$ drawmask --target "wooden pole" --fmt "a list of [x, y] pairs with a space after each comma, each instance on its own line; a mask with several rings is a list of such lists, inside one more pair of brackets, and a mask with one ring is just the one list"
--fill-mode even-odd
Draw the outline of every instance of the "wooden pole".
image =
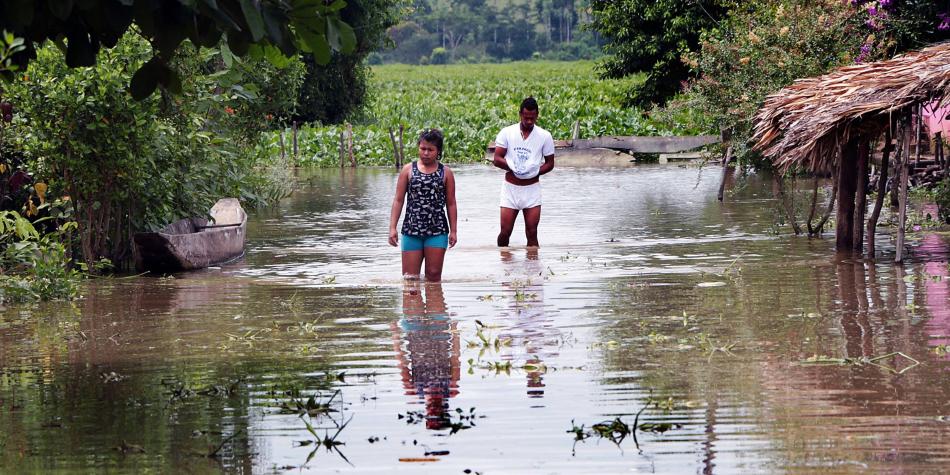
[[861, 138], [858, 146], [856, 175], [857, 180], [854, 217], [852, 241], [852, 251], [859, 254], [863, 251], [864, 227], [864, 222], [867, 204], [868, 165], [870, 152], [870, 144], [868, 138]]
[[394, 127], [390, 127], [389, 132], [394, 152], [394, 166], [398, 172], [401, 168], [401, 159], [399, 151], [399, 147], [397, 141]]
[[346, 125], [347, 137], [347, 149], [351, 167], [355, 168], [357, 165], [356, 160], [353, 153], [353, 133], [351, 124], [347, 123]]
[[341, 168], [345, 166], [345, 131], [341, 129], [339, 139], [339, 154], [340, 164]]
[[921, 149], [920, 144], [920, 137], [922, 117], [922, 104], [919, 104], [917, 110], [914, 141], [915, 143], [915, 167], [919, 165]]
[[280, 153], [281, 161], [284, 161], [286, 157], [285, 148], [285, 142], [284, 137], [285, 131], [283, 127], [282, 126], [279, 135], [279, 139]]
[[836, 217], [836, 250], [845, 251], [852, 249], [853, 243], [855, 198], [857, 183], [857, 177], [856, 170], [858, 158], [858, 144], [856, 138], [851, 138], [845, 145], [842, 151], [840, 163], [838, 169], [838, 205]]
[[905, 237], [906, 211], [907, 207], [909, 152], [910, 154], [909, 141], [912, 128], [909, 123], [905, 123], [904, 134], [905, 138], [903, 142], [903, 151], [899, 166], [900, 168], [899, 209], [898, 230], [895, 261], [897, 263], [902, 263], [903, 259], [903, 250]]
[[298, 125], [296, 121], [292, 121], [292, 138], [293, 154], [294, 162], [297, 162], [299, 148], [298, 150]]
[[404, 133], [405, 125], [400, 123], [399, 128], [399, 152], [400, 166], [406, 163], [404, 146]]
[[572, 132], [572, 140], [575, 140], [579, 138], [580, 129], [580, 125], [579, 120], [577, 120], [573, 123]]
[[873, 258], [875, 254], [875, 239], [876, 227], [884, 201], [884, 195], [886, 195], [889, 166], [889, 155], [894, 148], [891, 139], [891, 130], [889, 124], [885, 134], [884, 146], [882, 152], [882, 160], [880, 168], [880, 174], [877, 185], [877, 194], [872, 212], [868, 220], [866, 237], [867, 245], [867, 254], [869, 258]]
[[718, 202], [722, 202], [724, 198], [724, 192], [729, 170], [727, 169], [732, 158], [733, 149], [731, 141], [731, 130], [727, 129], [721, 129], [720, 138], [723, 143], [727, 144], [727, 147], [724, 153], [721, 164], [722, 170], [721, 179], [719, 189], [717, 195]]

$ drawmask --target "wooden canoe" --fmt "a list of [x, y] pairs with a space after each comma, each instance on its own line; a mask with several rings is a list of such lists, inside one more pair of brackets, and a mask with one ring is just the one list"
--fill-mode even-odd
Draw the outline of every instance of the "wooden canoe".
[[211, 220], [195, 217], [183, 219], [170, 224], [156, 232], [137, 233], [133, 236], [135, 264], [139, 271], [170, 272], [198, 269], [235, 260], [244, 254], [247, 215], [236, 198], [226, 198], [218, 201], [209, 212]]

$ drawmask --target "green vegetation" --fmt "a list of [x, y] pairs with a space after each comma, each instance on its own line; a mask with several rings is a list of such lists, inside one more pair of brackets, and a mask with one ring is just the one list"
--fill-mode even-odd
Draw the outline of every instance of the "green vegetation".
[[940, 219], [943, 223], [950, 224], [950, 178], [945, 178], [937, 187], [935, 191], [935, 200], [938, 207], [938, 212]]
[[[415, 157], [412, 148], [417, 131], [427, 127], [439, 127], [446, 133], [445, 154], [447, 163], [476, 162], [482, 159], [488, 144], [502, 127], [517, 122], [518, 105], [524, 97], [532, 95], [538, 99], [541, 111], [539, 125], [551, 131], [556, 139], [570, 139], [574, 121], [579, 121], [581, 137], [608, 135], [665, 135], [693, 133], [700, 130], [685, 126], [678, 116], [661, 122], [644, 117], [639, 109], [620, 107], [624, 90], [641, 79], [637, 77], [614, 80], [596, 79], [593, 62], [519, 62], [515, 63], [479, 66], [477, 74], [473, 74], [471, 67], [462, 65], [432, 66], [383, 65], [374, 67], [372, 87], [376, 92], [363, 124], [353, 126], [355, 158], [363, 165], [389, 165], [393, 163], [393, 151], [388, 128], [405, 125], [406, 158]], [[346, 126], [306, 126], [299, 131], [300, 151], [298, 161], [302, 165], [339, 166], [340, 134]], [[265, 155], [279, 154], [279, 138], [274, 133], [267, 142]]]
[[113, 48], [100, 54], [94, 68], [67, 68], [60, 51], [51, 45], [38, 50], [28, 75], [7, 87], [4, 98], [17, 105], [18, 115], [2, 138], [9, 142], [6, 147], [21, 156], [21, 164], [7, 163], [7, 167], [21, 166], [37, 180], [48, 184], [51, 197], [68, 197], [74, 208], [82, 260], [90, 267], [102, 257], [121, 264], [131, 258], [131, 236], [134, 231], [156, 229], [178, 218], [204, 214], [214, 201], [223, 196], [237, 196], [252, 205], [272, 196], [266, 176], [258, 168], [268, 165], [265, 159], [248, 153], [266, 125], [265, 116], [293, 106], [303, 69], [279, 69], [261, 64], [243, 64], [225, 49], [220, 51], [188, 49], [176, 58], [176, 68], [182, 72], [182, 94], [177, 99], [167, 95], [132, 102], [125, 86], [137, 69], [151, 55], [151, 48], [142, 38], [129, 34]]
[[240, 0], [224, 0], [200, 2], [157, 2], [146, 0], [126, 0], [119, 2], [77, 2], [69, 1], [31, 2], [17, 0], [0, 4], [0, 32], [11, 32], [15, 37], [27, 39], [19, 50], [9, 51], [11, 62], [0, 69], [0, 76], [11, 81], [17, 70], [23, 71], [36, 56], [37, 50], [50, 42], [57, 43], [65, 49], [64, 59], [67, 67], [86, 67], [95, 65], [101, 49], [114, 48], [130, 30], [148, 41], [153, 50], [136, 66], [128, 82], [133, 96], [140, 99], [147, 97], [159, 86], [176, 93], [181, 92], [181, 77], [169, 63], [186, 39], [193, 45], [216, 48], [223, 39], [236, 55], [280, 61], [281, 57], [293, 57], [299, 52], [311, 53], [320, 64], [328, 64], [332, 51], [352, 51], [356, 43], [356, 36], [352, 27], [342, 20], [339, 13], [348, 3], [342, 0], [327, 2], [308, 0], [294, 0], [279, 2], [255, 2]]
[[605, 77], [618, 78], [643, 72], [647, 74], [646, 80], [630, 90], [628, 103], [644, 106], [654, 103], [663, 104], [680, 90], [684, 81], [696, 75], [681, 58], [698, 50], [701, 33], [715, 27], [734, 3], [727, 0], [719, 0], [700, 2], [685, 2], [677, 0], [592, 0], [591, 5], [594, 20], [591, 27], [609, 40], [604, 49], [609, 55], [602, 63]]
[[394, 47], [374, 54], [371, 60], [376, 63], [393, 62], [408, 64], [441, 64], [485, 62], [536, 59], [561, 60], [591, 59], [599, 56], [599, 41], [596, 35], [584, 27], [590, 22], [590, 0], [407, 0], [408, 7], [399, 23], [388, 30], [388, 35]]

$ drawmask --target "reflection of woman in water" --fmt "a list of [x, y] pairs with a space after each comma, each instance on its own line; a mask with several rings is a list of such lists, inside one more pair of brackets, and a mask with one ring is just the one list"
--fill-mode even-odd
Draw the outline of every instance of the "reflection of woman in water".
[[406, 394], [415, 396], [424, 401], [426, 408], [426, 428], [437, 430], [447, 428], [450, 422], [448, 414], [448, 399], [458, 394], [458, 383], [460, 376], [460, 343], [456, 325], [447, 314], [442, 287], [437, 283], [407, 283], [403, 292], [403, 315], [399, 322], [392, 325], [396, 351]]

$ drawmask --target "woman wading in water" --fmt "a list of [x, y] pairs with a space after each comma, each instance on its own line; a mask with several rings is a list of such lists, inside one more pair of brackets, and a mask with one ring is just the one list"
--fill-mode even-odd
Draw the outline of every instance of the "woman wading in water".
[[396, 247], [400, 240], [397, 225], [407, 194], [406, 215], [401, 229], [402, 259], [402, 273], [406, 279], [419, 279], [424, 261], [426, 281], [436, 282], [441, 280], [444, 259], [447, 248], [454, 247], [457, 241], [457, 214], [454, 176], [451, 170], [440, 162], [443, 146], [443, 133], [437, 129], [428, 129], [422, 132], [418, 140], [418, 160], [406, 165], [400, 172], [391, 213], [389, 244]]

